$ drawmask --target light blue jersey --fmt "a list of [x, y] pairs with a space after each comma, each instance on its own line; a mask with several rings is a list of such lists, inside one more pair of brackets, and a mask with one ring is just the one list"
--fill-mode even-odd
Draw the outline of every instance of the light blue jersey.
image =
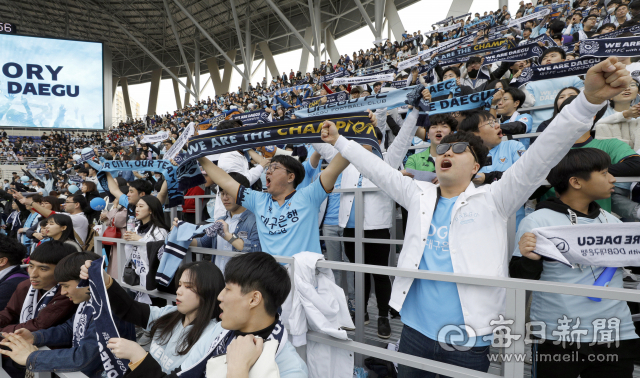
[[286, 256], [291, 256], [303, 251], [322, 253], [320, 248], [318, 216], [320, 205], [329, 194], [323, 189], [321, 177], [305, 188], [293, 192], [286, 197], [284, 204], [280, 206], [269, 193], [259, 192], [240, 186], [236, 203], [255, 213], [260, 242], [264, 251], [273, 255]]
[[[340, 196], [340, 192], [332, 192], [329, 196], [325, 215], [324, 220], [324, 225], [339, 225], [339, 216]], [[340, 189], [341, 185], [342, 174], [340, 174], [337, 179], [334, 185], [334, 189]]]
[[[546, 105], [553, 105], [553, 104], [558, 93], [564, 88], [573, 86], [579, 89], [584, 87], [583, 81], [577, 76], [571, 76], [562, 78], [550, 79], [533, 82], [528, 83], [525, 88], [528, 93], [534, 97], [535, 101], [535, 107]], [[535, 132], [541, 122], [551, 118], [553, 115], [553, 108], [532, 111], [533, 123], [532, 131]]]
[[[460, 329], [456, 328], [459, 332], [447, 331], [446, 326], [453, 325], [457, 327], [465, 323], [456, 283], [429, 280], [415, 279], [404, 302], [401, 313], [403, 323], [417, 330], [428, 338], [455, 345], [476, 346], [484, 346], [489, 345], [491, 341], [484, 341], [480, 335], [471, 338], [467, 337], [466, 331], [462, 330], [465, 339], [457, 343], [446, 337], [459, 336]], [[426, 270], [453, 273], [448, 237], [452, 210], [458, 197], [448, 199], [440, 197], [432, 218], [427, 241], [419, 267], [420, 270]]]
[[[638, 339], [627, 302], [622, 301], [603, 299], [598, 303], [585, 297], [533, 291], [532, 300], [530, 315], [532, 321], [540, 321], [546, 323], [545, 332], [546, 340], [557, 340], [563, 335], [561, 323], [568, 323], [573, 337], [580, 337], [580, 343], [590, 343], [597, 340], [601, 340], [608, 335], [614, 340]], [[589, 266], [576, 264], [571, 268], [561, 263], [548, 260], [544, 260], [540, 280], [544, 281], [592, 286], [595, 280], [603, 271], [605, 267]], [[567, 214], [549, 209], [543, 208], [525, 217], [521, 224], [516, 236], [518, 242], [523, 234], [536, 228], [567, 225], [571, 224]], [[605, 223], [621, 223], [618, 219], [609, 213], [604, 212], [595, 219], [579, 216], [577, 220], [578, 225], [582, 224]], [[615, 288], [623, 288], [622, 270], [618, 268], [608, 286]], [[519, 249], [516, 244], [514, 256], [521, 256]], [[568, 320], [564, 319], [565, 314]]]

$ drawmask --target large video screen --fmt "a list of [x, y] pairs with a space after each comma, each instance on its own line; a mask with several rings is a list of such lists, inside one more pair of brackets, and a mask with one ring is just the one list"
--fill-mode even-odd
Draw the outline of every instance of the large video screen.
[[53, 128], [104, 129], [103, 75], [103, 52], [101, 43], [0, 34], [0, 126]]

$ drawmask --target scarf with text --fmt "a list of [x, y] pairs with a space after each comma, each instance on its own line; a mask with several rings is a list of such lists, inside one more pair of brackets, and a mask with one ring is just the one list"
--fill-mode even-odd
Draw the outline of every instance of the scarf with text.
[[175, 158], [177, 154], [181, 151], [183, 147], [187, 142], [190, 137], [194, 134], [194, 125], [189, 126], [183, 131], [175, 142], [170, 149], [166, 151], [163, 157], [166, 160], [170, 160]]
[[342, 135], [361, 144], [371, 145], [374, 149], [379, 150], [375, 129], [368, 117], [363, 113], [352, 113], [350, 114], [324, 116], [282, 121], [258, 125], [222, 130], [190, 138], [186, 155], [178, 169], [177, 180], [182, 180], [181, 173], [182, 167], [190, 162], [196, 162], [196, 159], [210, 155], [263, 146], [290, 144], [323, 143], [321, 136], [322, 125], [325, 120], [334, 122]]
[[328, 94], [325, 96], [312, 97], [304, 99], [301, 103], [300, 108], [304, 108], [321, 105], [323, 100], [321, 99], [326, 98], [326, 104], [330, 104], [342, 101], [346, 101], [350, 95], [346, 91], [341, 91], [336, 93]]
[[506, 38], [500, 38], [502, 39], [492, 40], [485, 42], [478, 43], [474, 45], [453, 50], [448, 52], [442, 53], [439, 56], [441, 60], [446, 60], [457, 59], [463, 57], [467, 57], [471, 55], [490, 52], [498, 50], [504, 50], [515, 47], [514, 43], [510, 40]]
[[230, 119], [242, 121], [243, 125], [249, 125], [261, 123], [269, 122], [269, 113], [262, 109], [254, 111], [248, 112], [232, 115]]
[[88, 300], [79, 304], [73, 319], [72, 347], [79, 347], [80, 341], [84, 338], [87, 327], [93, 315], [91, 311], [84, 311], [88, 308], [87, 306]]
[[[176, 177], [176, 168], [169, 160], [137, 160], [121, 161], [115, 160], [111, 161], [103, 160], [101, 165], [92, 161], [87, 162], [98, 171], [97, 177], [100, 184], [105, 191], [109, 189], [106, 173], [111, 173], [123, 171], [149, 171], [162, 173], [167, 183], [168, 189], [169, 207], [174, 207], [183, 204], [183, 193], [180, 189]], [[195, 186], [205, 182], [204, 178], [198, 170], [200, 180], [198, 180], [195, 173], [188, 177], [195, 182], [200, 181], [200, 183], [193, 185]]]
[[80, 281], [77, 287], [89, 287], [91, 296], [84, 309], [83, 313], [91, 316], [96, 328], [96, 335], [100, 354], [104, 370], [105, 375], [110, 378], [116, 378], [123, 377], [128, 369], [126, 360], [119, 359], [106, 347], [110, 338], [120, 338], [119, 333], [113, 319], [108, 296], [103, 277], [104, 263], [104, 257], [94, 260], [89, 268], [89, 279]]
[[521, 75], [517, 78], [512, 79], [510, 86], [519, 87], [531, 82], [542, 80], [581, 75], [586, 74], [588, 69], [602, 61], [602, 58], [592, 57], [587, 57], [578, 59], [566, 61], [552, 64], [528, 67], [522, 71]]
[[603, 57], [605, 58], [610, 56], [627, 57], [631, 57], [640, 56], [640, 37], [635, 36], [633, 37], [619, 37], [614, 40], [608, 39], [590, 39], [579, 42], [579, 52], [581, 57]]
[[293, 91], [300, 91], [300, 90], [304, 91], [312, 89], [310, 84], [301, 84], [303, 85], [298, 85], [290, 87], [283, 88], [267, 94], [267, 96], [273, 97], [282, 95], [282, 94]]
[[346, 77], [338, 78], [334, 79], [333, 84], [334, 85], [349, 84], [356, 85], [369, 83], [381, 81], [391, 81], [394, 79], [394, 75], [391, 73], [385, 73], [383, 74], [377, 74], [367, 75], [352, 77]]
[[551, 10], [547, 8], [541, 10], [526, 16], [521, 17], [516, 19], [512, 19], [509, 23], [510, 27], [514, 26], [521, 25], [530, 20], [532, 20], [544, 17], [550, 14]]
[[42, 297], [38, 299], [39, 290], [34, 288], [30, 286], [28, 293], [23, 303], [20, 314], [19, 322], [24, 323], [28, 321], [36, 318], [40, 310], [47, 306], [47, 305], [52, 299], [56, 294], [60, 287], [61, 286], [57, 285], [47, 291]]
[[484, 57], [485, 59], [483, 65], [478, 74], [478, 78], [485, 79], [489, 79], [490, 77], [489, 66], [494, 63], [499, 62], [515, 62], [525, 60], [532, 58], [538, 58], [544, 51], [538, 44], [528, 44], [523, 46], [518, 47], [504, 51], [495, 52]]
[[156, 134], [152, 135], [146, 135], [141, 139], [140, 143], [148, 143], [155, 144], [155, 143], [163, 141], [169, 138], [169, 133], [165, 131], [161, 131]]
[[482, 107], [486, 108], [490, 107], [494, 94], [498, 90], [494, 89], [481, 92], [474, 93], [467, 95], [439, 101], [431, 102], [427, 102], [422, 99], [421, 98], [419, 106], [420, 110], [424, 111], [430, 115], [455, 112], [476, 109]]
[[367, 110], [373, 110], [381, 108], [386, 108], [390, 110], [405, 105], [406, 96], [417, 86], [411, 86], [388, 92], [381, 93], [355, 99], [350, 99], [329, 104], [320, 105], [297, 110], [295, 113], [296, 117], [303, 118], [317, 116], [322, 116], [329, 117], [338, 114], [357, 112], [364, 112]]
[[336, 78], [338, 78], [351, 75], [351, 72], [347, 70], [341, 70], [343, 71], [339, 71], [326, 75], [322, 76], [318, 79], [318, 83], [322, 83], [330, 81]]
[[582, 224], [563, 226], [542, 227], [531, 230], [536, 236], [536, 248], [534, 252], [544, 257], [564, 264], [572, 268], [574, 264], [607, 267], [621, 267], [637, 265], [640, 258], [640, 235], [638, 231], [638, 226], [631, 223], [619, 223], [611, 224], [596, 223], [592, 224]]

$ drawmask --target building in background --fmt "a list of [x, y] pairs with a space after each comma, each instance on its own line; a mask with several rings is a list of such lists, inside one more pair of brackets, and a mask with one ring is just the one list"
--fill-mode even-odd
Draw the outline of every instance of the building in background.
[[[122, 92], [120, 88], [118, 88], [113, 102], [112, 115], [112, 121], [113, 125], [117, 125], [122, 121], [127, 121], [126, 109], [124, 99]], [[139, 103], [132, 98], [130, 98], [131, 109], [133, 117], [136, 119], [141, 118], [141, 107]]]

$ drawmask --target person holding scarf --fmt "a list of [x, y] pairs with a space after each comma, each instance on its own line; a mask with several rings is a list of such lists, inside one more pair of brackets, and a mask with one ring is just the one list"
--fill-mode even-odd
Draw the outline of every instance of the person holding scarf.
[[[218, 296], [220, 322], [215, 325], [210, 338], [200, 338], [198, 344], [178, 369], [168, 372], [163, 366], [162, 360], [156, 359], [153, 352], [147, 353], [140, 347], [132, 347], [132, 342], [123, 342], [119, 339], [111, 339], [108, 346], [117, 357], [131, 359], [129, 378], [176, 378], [218, 378], [206, 375], [207, 365], [211, 358], [226, 354], [227, 370], [227, 377], [248, 377], [249, 371], [262, 352], [263, 342], [276, 341], [278, 345], [275, 360], [281, 378], [308, 378], [308, 368], [288, 339], [288, 334], [280, 318], [278, 311], [291, 291], [291, 282], [286, 270], [269, 254], [262, 252], [255, 252], [234, 256], [226, 266], [224, 286]], [[207, 261], [198, 263], [212, 265]], [[111, 287], [109, 297], [112, 298]]]
[[[531, 309], [531, 322], [544, 322], [543, 331], [536, 333], [540, 343], [532, 344], [533, 359], [532, 378], [561, 378], [594, 377], [609, 375], [618, 378], [632, 378], [634, 368], [634, 360], [640, 352], [640, 340], [636, 332], [627, 302], [605, 299], [596, 302], [587, 297], [539, 292], [535, 291], [532, 296]], [[616, 180], [608, 170], [612, 161], [606, 152], [593, 148], [571, 149], [557, 166], [552, 169], [547, 178], [559, 196], [539, 203], [535, 212], [526, 217], [521, 223], [516, 236], [518, 242], [509, 265], [510, 277], [564, 283], [590, 285], [608, 268], [599, 266], [587, 266], [576, 264], [570, 267], [549, 259], [542, 260], [540, 255], [535, 253], [537, 237], [530, 231], [542, 227], [576, 225], [600, 223], [622, 223], [619, 219], [601, 208], [596, 201], [611, 197]], [[579, 317], [580, 331], [572, 331], [572, 342], [559, 345], [561, 341], [554, 330], [559, 329], [561, 320]], [[617, 269], [607, 287], [623, 289], [623, 278], [622, 269]], [[610, 340], [606, 341], [601, 338], [606, 329], [615, 329]], [[536, 358], [540, 355], [551, 355], [562, 357], [550, 359]], [[607, 354], [606, 362], [590, 357]], [[575, 356], [570, 360], [563, 357], [568, 355]]]
[[[492, 115], [500, 117], [501, 124], [500, 126], [503, 134], [510, 135], [530, 133], [532, 126], [532, 117], [528, 114], [521, 114], [516, 110], [521, 108], [526, 98], [524, 93], [519, 89], [511, 87], [507, 87], [503, 92], [504, 93], [496, 107], [492, 106], [490, 111]], [[518, 140], [528, 149], [530, 143], [528, 138]]]
[[[371, 159], [370, 153], [359, 145], [340, 136], [336, 126], [324, 123], [322, 132], [324, 141], [331, 144], [366, 177], [409, 211], [407, 229], [397, 268], [416, 270], [427, 270], [499, 277], [508, 277], [508, 260], [513, 252], [508, 249], [508, 221], [537, 188], [538, 184], [571, 148], [576, 138], [591, 129], [594, 117], [604, 102], [622, 92], [631, 79], [629, 72], [615, 57], [611, 57], [590, 68], [585, 77], [585, 91], [556, 117], [544, 134], [538, 137], [538, 142], [495, 182], [476, 188], [471, 181], [486, 162], [487, 150], [480, 138], [468, 132], [460, 132], [444, 137], [437, 150], [436, 169], [439, 185], [412, 180], [388, 165]], [[398, 351], [483, 372], [488, 372], [490, 347], [494, 328], [490, 325], [504, 309], [506, 295], [503, 289], [399, 277], [395, 277], [390, 305], [400, 311], [404, 325]], [[398, 365], [398, 377], [429, 377], [429, 373], [404, 365]], [[463, 325], [454, 332], [463, 336], [463, 343], [451, 344], [442, 328], [450, 324]], [[467, 338], [466, 326], [474, 329], [474, 334]], [[430, 228], [439, 232], [429, 232]]]
[[[0, 345], [10, 348], [0, 350], [2, 354], [9, 357], [17, 364], [28, 367], [28, 373], [32, 374], [36, 372], [75, 372], [79, 371], [92, 378], [101, 378], [104, 371], [102, 357], [96, 336], [96, 324], [94, 320], [93, 308], [87, 306], [91, 299], [88, 287], [78, 287], [79, 281], [79, 268], [88, 260], [95, 260], [101, 257], [91, 252], [78, 252], [65, 257], [56, 266], [54, 276], [60, 284], [60, 292], [74, 304], [78, 306], [74, 316], [70, 318], [63, 324], [34, 332], [24, 329], [19, 329], [13, 333], [3, 333], [5, 339]], [[125, 322], [114, 316], [114, 321], [121, 337], [131, 340], [135, 340], [135, 329], [133, 324]], [[61, 346], [70, 344], [72, 348], [59, 348], [51, 350], [38, 350], [37, 346]]]
[[[156, 197], [148, 195], [140, 198], [136, 205], [135, 216], [137, 220], [135, 230], [131, 231], [126, 231], [123, 235], [123, 239], [127, 241], [134, 241], [149, 242], [167, 239], [169, 228], [165, 223], [162, 205]], [[140, 278], [140, 285], [146, 288], [146, 280], [155, 278], [146, 276], [150, 270], [146, 246], [125, 244], [125, 253], [127, 262], [131, 261], [134, 266], [135, 272]], [[147, 293], [138, 292], [136, 296], [136, 300], [144, 303], [151, 304], [151, 300]]]

